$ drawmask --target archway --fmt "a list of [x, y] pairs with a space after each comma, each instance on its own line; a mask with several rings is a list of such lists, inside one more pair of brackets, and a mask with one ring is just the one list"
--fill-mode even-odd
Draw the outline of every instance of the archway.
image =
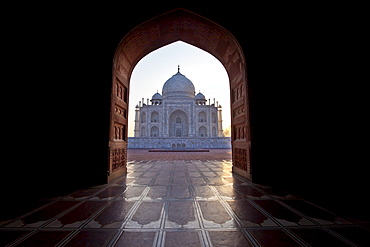
[[[234, 37], [227, 30], [215, 23], [203, 17], [184, 9], [176, 9], [141, 24], [127, 34], [121, 41], [116, 50], [113, 61], [111, 107], [110, 133], [109, 144], [110, 160], [108, 166], [108, 181], [109, 181], [126, 172], [125, 164], [127, 151], [127, 138], [115, 138], [114, 131], [117, 127], [125, 129], [124, 137], [127, 137], [127, 119], [118, 112], [128, 111], [128, 97], [130, 77], [137, 62], [147, 54], [161, 47], [176, 41], [180, 40], [202, 49], [216, 57], [224, 66], [228, 74], [230, 81], [231, 118], [232, 134], [233, 171], [238, 173], [252, 180], [252, 171], [250, 161], [250, 129], [248, 112], [247, 81], [244, 55], [240, 45]], [[243, 128], [243, 135], [236, 134], [235, 131]]]
[[169, 137], [187, 137], [189, 132], [189, 123], [188, 118], [185, 112], [180, 110], [175, 110], [175, 111], [171, 113], [168, 122], [168, 129]]

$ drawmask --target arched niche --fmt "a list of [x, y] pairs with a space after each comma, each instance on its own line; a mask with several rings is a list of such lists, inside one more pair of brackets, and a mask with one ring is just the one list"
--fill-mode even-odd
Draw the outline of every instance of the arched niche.
[[168, 129], [169, 137], [188, 137], [189, 135], [189, 122], [187, 114], [184, 111], [180, 110], [174, 110], [170, 115], [168, 121]]

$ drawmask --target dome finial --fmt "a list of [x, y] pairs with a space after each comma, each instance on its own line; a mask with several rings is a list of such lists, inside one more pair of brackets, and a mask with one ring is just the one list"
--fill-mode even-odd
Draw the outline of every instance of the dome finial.
[[180, 65], [178, 65], [178, 73], [180, 73]]

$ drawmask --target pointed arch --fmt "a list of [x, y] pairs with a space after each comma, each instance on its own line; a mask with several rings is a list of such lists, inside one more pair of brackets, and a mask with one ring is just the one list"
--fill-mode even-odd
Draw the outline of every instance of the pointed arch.
[[200, 137], [207, 137], [207, 130], [205, 126], [201, 126], [200, 128], [199, 126], [198, 135]]
[[198, 122], [200, 123], [207, 122], [206, 119], [207, 121], [207, 117], [205, 112], [204, 111], [200, 111], [202, 112], [199, 112], [198, 117]]
[[[115, 87], [120, 87], [129, 92], [129, 84], [132, 71], [139, 60], [149, 53], [161, 47], [179, 40], [200, 48], [216, 57], [223, 65], [228, 73], [230, 88], [230, 93], [236, 97], [231, 97], [231, 122], [232, 126], [244, 126], [248, 132], [250, 131], [249, 118], [246, 67], [244, 55], [241, 47], [233, 35], [224, 28], [212, 21], [204, 17], [184, 9], [179, 8], [153, 18], [141, 24], [129, 32], [121, 41], [117, 48], [113, 58], [112, 79], [112, 90], [111, 109], [113, 109], [116, 104], [128, 112], [128, 97], [123, 97], [121, 91]], [[233, 160], [233, 170], [238, 173], [252, 180], [252, 171], [249, 157], [250, 149], [250, 140], [244, 139], [242, 141], [232, 136]], [[109, 141], [110, 153], [120, 149], [125, 150], [128, 144], [124, 141], [118, 141], [114, 139], [114, 123], [127, 125], [127, 119], [117, 117], [112, 110], [111, 111], [110, 136]], [[126, 167], [114, 165], [112, 158], [108, 166], [109, 174], [108, 181], [126, 172]], [[112, 170], [113, 166], [116, 170]]]
[[187, 115], [185, 111], [179, 110], [175, 110], [169, 115], [168, 124], [168, 129], [169, 137], [188, 137], [189, 133], [189, 120]]
[[152, 123], [159, 122], [159, 113], [157, 111], [153, 111], [151, 114], [151, 120], [150, 120]]
[[150, 131], [150, 137], [159, 137], [159, 128], [157, 126], [153, 126]]

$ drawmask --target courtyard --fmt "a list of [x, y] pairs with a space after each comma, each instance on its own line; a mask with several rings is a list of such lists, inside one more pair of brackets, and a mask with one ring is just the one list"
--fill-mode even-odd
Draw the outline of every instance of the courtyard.
[[27, 213], [6, 221], [0, 222], [0, 246], [164, 246], [285, 246], [368, 246], [369, 223], [343, 217], [320, 206], [282, 190], [259, 184], [252, 183], [242, 177], [232, 173], [231, 149], [212, 149], [207, 152], [152, 152], [129, 149], [127, 166], [128, 173], [107, 184], [86, 188], [55, 198], [46, 198], [42, 205]]

